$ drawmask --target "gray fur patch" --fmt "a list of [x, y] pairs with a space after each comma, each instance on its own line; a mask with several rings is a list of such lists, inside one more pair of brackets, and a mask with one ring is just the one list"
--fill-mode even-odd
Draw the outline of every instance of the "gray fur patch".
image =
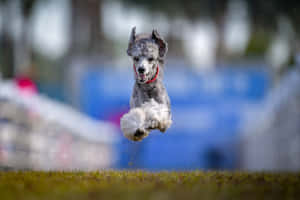
[[[143, 130], [150, 131], [154, 129], [158, 129], [164, 132], [171, 125], [172, 121], [170, 101], [169, 97], [163, 83], [163, 72], [164, 58], [167, 51], [167, 44], [155, 29], [151, 34], [142, 34], [136, 35], [135, 28], [133, 28], [130, 37], [127, 51], [128, 55], [132, 57], [135, 69], [135, 77], [136, 81], [134, 85], [133, 92], [130, 101], [130, 106], [133, 111], [135, 108], [142, 109], [135, 112], [129, 112], [123, 122], [123, 126], [126, 127], [125, 121], [132, 119], [141, 119], [134, 115], [145, 115], [145, 120], [142, 127], [137, 127]], [[138, 137], [136, 133], [126, 133], [125, 134], [128, 138], [132, 138], [130, 135], [135, 134], [133, 138]], [[158, 69], [159, 71], [157, 78], [154, 80], [154, 78]], [[153, 79], [153, 82], [148, 83], [146, 82]], [[130, 128], [125, 130], [131, 130]], [[128, 114], [132, 113], [132, 115]]]

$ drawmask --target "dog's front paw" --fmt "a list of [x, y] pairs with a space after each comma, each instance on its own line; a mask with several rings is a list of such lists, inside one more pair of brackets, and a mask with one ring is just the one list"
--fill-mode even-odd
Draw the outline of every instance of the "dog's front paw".
[[150, 120], [149, 120], [147, 124], [147, 128], [151, 130], [156, 129], [160, 130], [161, 132], [165, 132], [169, 127], [169, 125], [159, 121], [156, 119], [152, 119]]
[[159, 129], [163, 134], [167, 129], [167, 127], [159, 127]]
[[163, 121], [159, 123], [158, 129], [162, 132], [164, 133], [171, 125], [172, 124], [172, 120], [168, 120], [170, 119]]
[[145, 119], [145, 115], [142, 109], [138, 108], [133, 108], [135, 109], [130, 110], [130, 112], [126, 114], [122, 117], [120, 122], [121, 128], [121, 129], [123, 132], [125, 137], [129, 139], [129, 140], [138, 141], [142, 140], [144, 137], [148, 136], [149, 131], [145, 129], [144, 124]]
[[159, 121], [155, 119], [150, 119], [152, 120], [149, 120], [148, 124], [148, 128], [151, 129], [157, 129], [159, 126]]
[[133, 136], [132, 140], [135, 141], [140, 141], [144, 138], [148, 136], [149, 132], [145, 130], [140, 129], [136, 130], [136, 131]]

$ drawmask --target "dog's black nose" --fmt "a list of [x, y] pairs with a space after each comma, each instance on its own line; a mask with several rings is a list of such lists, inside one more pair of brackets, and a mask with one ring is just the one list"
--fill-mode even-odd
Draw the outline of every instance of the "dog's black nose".
[[139, 73], [144, 73], [145, 72], [145, 68], [141, 67], [139, 67], [138, 70]]

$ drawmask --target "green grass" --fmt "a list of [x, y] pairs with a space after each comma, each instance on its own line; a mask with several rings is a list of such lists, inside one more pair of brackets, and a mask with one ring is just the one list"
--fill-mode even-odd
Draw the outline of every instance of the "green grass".
[[300, 199], [300, 173], [257, 173], [235, 172], [205, 172], [201, 171], [181, 172], [164, 172], [154, 173], [142, 171], [110, 171], [84, 172], [30, 172], [32, 171], [16, 172], [10, 171], [8, 172], [0, 172], [0, 199], [32, 200], [39, 199], [47, 200], [48, 199], [70, 199], [74, 200], [79, 199], [83, 200], [98, 199], [103, 199], [107, 200], [116, 199], [146, 199], [157, 200], [170, 199], [174, 200], [203, 199], [271, 199]]

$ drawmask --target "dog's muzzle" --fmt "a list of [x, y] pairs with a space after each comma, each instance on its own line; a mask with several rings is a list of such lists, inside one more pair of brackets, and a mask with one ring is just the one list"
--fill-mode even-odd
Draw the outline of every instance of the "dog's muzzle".
[[138, 68], [138, 72], [137, 73], [136, 68], [134, 64], [133, 67], [136, 75], [138, 78], [140, 83], [144, 83], [148, 84], [153, 82], [157, 79], [159, 71], [159, 67], [158, 65], [156, 69], [156, 73], [155, 75], [152, 79], [148, 80], [147, 79], [147, 74], [143, 73], [145, 72], [145, 68], [141, 67]]

